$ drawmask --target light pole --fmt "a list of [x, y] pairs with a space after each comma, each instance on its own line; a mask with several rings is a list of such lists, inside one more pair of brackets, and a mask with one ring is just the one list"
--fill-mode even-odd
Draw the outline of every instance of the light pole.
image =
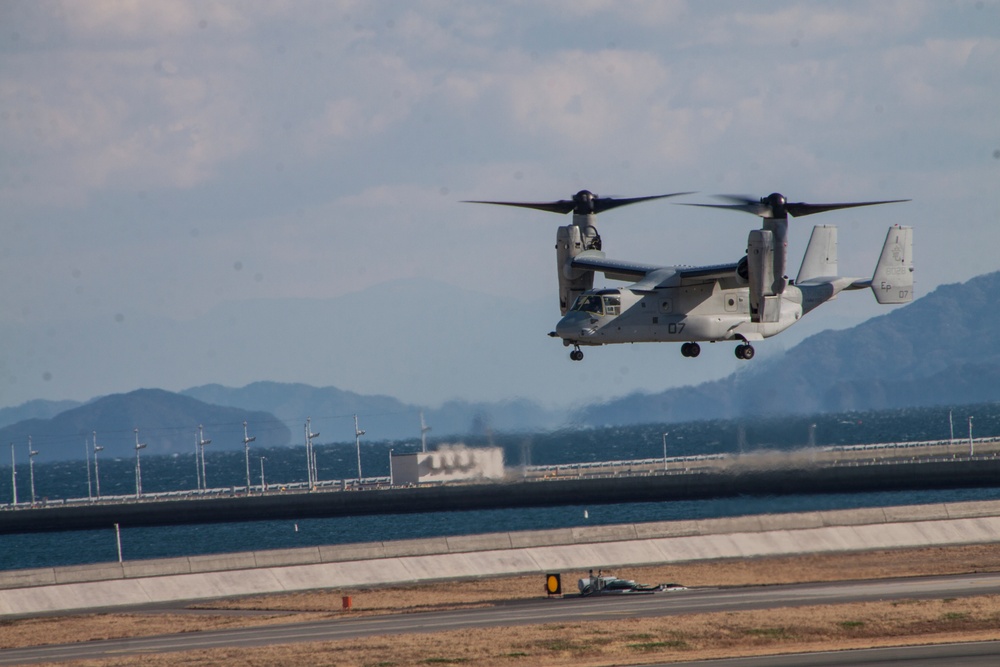
[[103, 451], [105, 447], [97, 445], [96, 432], [94, 430], [93, 435], [94, 466], [96, 489], [96, 496], [99, 501], [101, 497], [99, 478], [98, 457], [98, 452]]
[[972, 427], [973, 423], [973, 416], [969, 416], [968, 419], [969, 437], [970, 457], [974, 455], [973, 431]]
[[203, 434], [203, 425], [198, 425], [199, 433], [199, 439], [198, 443], [200, 448], [201, 458], [201, 478], [204, 489], [207, 489], [207, 482], [205, 458], [205, 446], [211, 443], [210, 439], [204, 439]]
[[360, 450], [360, 436], [365, 434], [365, 430], [360, 430], [358, 426], [358, 419], [357, 414], [354, 414], [357, 456], [358, 474], [358, 482], [360, 486], [362, 476]]
[[318, 473], [316, 465], [316, 461], [315, 452], [312, 444], [312, 440], [319, 436], [319, 432], [313, 433], [311, 430], [311, 418], [307, 417], [307, 421], [305, 425], [305, 433], [307, 456], [308, 486], [311, 491], [318, 480]]
[[247, 422], [243, 421], [244, 431], [244, 437], [243, 442], [245, 450], [246, 472], [246, 486], [247, 494], [249, 495], [251, 491], [250, 471], [249, 460], [249, 443], [255, 441], [255, 437], [249, 437], [247, 433]]
[[10, 443], [12, 467], [12, 482], [13, 502], [13, 506], [16, 507], [18, 502], [17, 496], [16, 475], [16, 464], [14, 443]]
[[421, 452], [426, 452], [426, 434], [432, 429], [425, 424], [423, 411], [421, 409], [420, 413], [421, 425]]
[[84, 447], [87, 467], [88, 489], [88, 501], [93, 501], [92, 488], [92, 481], [90, 463], [90, 457], [89, 444], [85, 437]]
[[38, 452], [33, 450], [31, 444], [31, 436], [28, 437], [29, 453], [29, 473], [30, 477], [31, 501], [33, 507], [36, 502], [35, 486], [34, 482], [33, 465], [33, 458], [38, 455]]
[[139, 442], [138, 433], [138, 428], [134, 428], [135, 438], [135, 447], [136, 457], [135, 470], [136, 492], [136, 499], [139, 499], [142, 493], [141, 469], [140, 458], [140, 450], [147, 447], [147, 445]]
[[260, 458], [261, 486], [261, 493], [263, 496], [266, 491], [266, 485], [264, 471], [264, 462], [266, 461], [266, 457], [262, 456]]
[[669, 432], [665, 432], [662, 434], [663, 444], [663, 461], [664, 471], [668, 470], [667, 469], [667, 447], [666, 440]]
[[393, 478], [393, 467], [392, 462], [393, 448], [389, 448], [389, 472], [390, 486], [394, 485]]
[[196, 431], [195, 436], [195, 452], [196, 474], [196, 487], [198, 490], [202, 489], [201, 471], [199, 439]]

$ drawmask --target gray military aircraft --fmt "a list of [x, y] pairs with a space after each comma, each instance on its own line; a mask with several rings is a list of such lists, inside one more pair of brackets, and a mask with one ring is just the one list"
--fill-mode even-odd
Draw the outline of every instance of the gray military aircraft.
[[[890, 227], [872, 278], [838, 276], [837, 227], [815, 225], [796, 280], [786, 277], [788, 219], [826, 211], [907, 201], [895, 200], [825, 204], [789, 203], [783, 195], [775, 193], [758, 200], [745, 197], [723, 196], [728, 204], [686, 204], [746, 212], [762, 217], [762, 227], [749, 232], [745, 257], [734, 263], [698, 267], [650, 265], [606, 258], [596, 226], [596, 214], [621, 206], [691, 193], [679, 193], [623, 199], [600, 197], [584, 189], [568, 200], [539, 203], [488, 201], [469, 202], [519, 207], [572, 215], [572, 223], [558, 228], [556, 246], [560, 307], [563, 316], [551, 334], [573, 348], [569, 357], [575, 361], [583, 360], [582, 346], [647, 342], [679, 342], [684, 357], [698, 357], [701, 342], [736, 341], [735, 357], [749, 361], [756, 354], [751, 343], [778, 334], [797, 322], [802, 316], [846, 290], [871, 289], [880, 304], [899, 304], [913, 300], [912, 227], [895, 225]], [[594, 289], [594, 272], [603, 273], [607, 279], [632, 282], [621, 288]]]

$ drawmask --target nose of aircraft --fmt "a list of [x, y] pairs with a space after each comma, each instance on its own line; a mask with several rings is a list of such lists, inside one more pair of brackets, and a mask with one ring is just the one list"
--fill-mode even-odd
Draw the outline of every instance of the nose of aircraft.
[[575, 340], [584, 335], [584, 330], [591, 327], [590, 318], [588, 313], [577, 311], [571, 311], [564, 316], [558, 323], [556, 327], [556, 332], [559, 337], [563, 339]]

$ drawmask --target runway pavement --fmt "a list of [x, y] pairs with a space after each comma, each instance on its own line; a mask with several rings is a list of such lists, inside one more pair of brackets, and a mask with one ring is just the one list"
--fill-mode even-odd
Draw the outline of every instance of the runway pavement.
[[943, 665], [950, 667], [994, 667], [1000, 663], [1000, 642], [976, 642], [921, 646], [898, 647], [774, 656], [770, 656], [649, 665], [645, 667], [885, 667], [893, 665], [904, 665], [908, 667], [939, 667]]
[[[275, 644], [330, 641], [376, 635], [438, 632], [471, 628], [666, 616], [703, 612], [722, 612], [823, 604], [835, 604], [892, 599], [928, 599], [1000, 594], [1000, 573], [738, 588], [684, 590], [651, 595], [592, 598], [573, 597], [516, 602], [488, 608], [369, 617], [340, 618], [316, 622], [105, 641], [0, 651], [0, 666], [111, 657], [229, 647], [251, 647]], [[973, 645], [957, 644], [950, 648], [933, 647], [899, 654], [903, 664], [1000, 665], [1000, 644], [986, 643]], [[842, 653], [812, 654], [780, 663], [772, 656], [765, 662], [721, 662], [717, 665], [748, 667], [759, 665], [846, 665], [875, 664], [888, 654], [871, 654], [868, 659], [876, 662], [859, 662], [859, 652]], [[967, 660], [987, 660], [983, 662], [963, 662]]]

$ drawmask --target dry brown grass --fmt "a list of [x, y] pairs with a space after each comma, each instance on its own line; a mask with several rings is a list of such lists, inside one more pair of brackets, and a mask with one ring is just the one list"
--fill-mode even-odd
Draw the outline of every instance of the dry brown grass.
[[[226, 649], [143, 656], [144, 667], [167, 665], [299, 664], [397, 667], [438, 664], [575, 666], [628, 664], [752, 654], [1000, 638], [1000, 597], [985, 596], [950, 600], [885, 602], [602, 622], [469, 630], [246, 649]], [[23, 646], [314, 620], [351, 614], [390, 613], [484, 605], [500, 600], [542, 597], [543, 577], [534, 576], [364, 590], [323, 591], [248, 598], [198, 605], [198, 610], [82, 615], [12, 621], [0, 625], [0, 642], [4, 647]], [[615, 574], [647, 583], [674, 581], [689, 586], [734, 586], [1000, 571], [1000, 544], [873, 552], [861, 554], [768, 558], [615, 570]], [[135, 664], [135, 657], [74, 663], [100, 666]], [[355, 610], [342, 612], [341, 597], [351, 595]], [[564, 573], [564, 588], [574, 586], [576, 573]]]

